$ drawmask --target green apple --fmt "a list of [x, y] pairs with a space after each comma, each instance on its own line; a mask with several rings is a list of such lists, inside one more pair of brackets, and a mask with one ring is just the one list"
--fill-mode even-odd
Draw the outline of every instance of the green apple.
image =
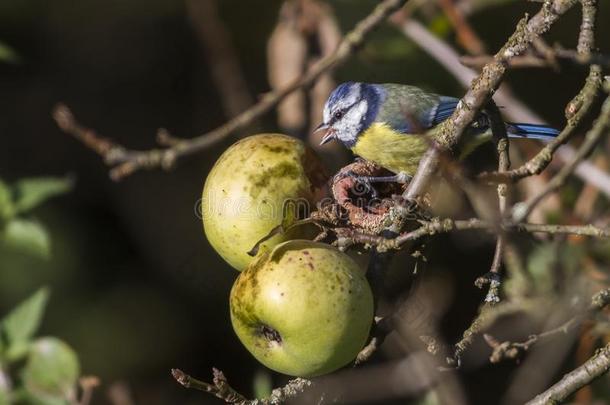
[[[316, 156], [299, 140], [282, 134], [259, 134], [242, 139], [227, 149], [217, 161], [207, 177], [202, 194], [201, 212], [205, 233], [210, 244], [231, 266], [241, 271], [253, 260], [247, 253], [279, 224], [288, 225], [298, 218], [299, 211], [310, 209], [318, 198], [326, 182], [325, 172]], [[296, 228], [292, 233], [277, 235], [265, 242], [264, 246], [269, 248], [286, 240], [306, 236], [295, 232], [308, 231]]]
[[42, 337], [32, 343], [23, 372], [23, 381], [29, 397], [29, 402], [36, 403], [53, 403], [62, 400], [66, 403], [66, 399], [73, 398], [75, 394], [77, 380], [80, 373], [80, 365], [76, 354], [71, 347], [61, 340], [53, 337]]
[[257, 360], [273, 370], [293, 376], [308, 377], [329, 373], [347, 364], [354, 359], [366, 342], [373, 319], [373, 299], [370, 287], [361, 269], [349, 256], [330, 245], [303, 240], [294, 240], [277, 245], [271, 252], [262, 252], [252, 264], [239, 275], [232, 289], [230, 297], [230, 309], [233, 328], [241, 341]]

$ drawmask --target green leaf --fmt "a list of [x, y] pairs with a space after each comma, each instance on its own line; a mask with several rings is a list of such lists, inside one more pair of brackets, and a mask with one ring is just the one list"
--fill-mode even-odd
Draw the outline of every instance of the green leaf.
[[75, 180], [71, 177], [58, 178], [56, 177], [42, 177], [40, 178], [30, 178], [19, 180], [14, 186], [15, 196], [15, 205], [17, 212], [24, 212], [32, 209], [52, 197], [66, 193], [72, 189]]
[[80, 365], [77, 355], [71, 347], [59, 339], [54, 337], [46, 337], [35, 340], [31, 345], [27, 361], [22, 373], [22, 379], [27, 390], [40, 400], [67, 399], [74, 393], [80, 372]]
[[7, 346], [5, 355], [8, 360], [15, 360], [20, 358], [28, 352], [30, 341], [39, 327], [48, 298], [49, 292], [47, 288], [41, 288], [35, 293], [20, 304], [7, 315], [0, 323], [0, 327], [6, 340]]
[[10, 47], [4, 43], [0, 41], [0, 61], [2, 61], [17, 64], [21, 62], [21, 59], [19, 55]]
[[12, 197], [10, 189], [8, 185], [0, 179], [0, 228], [2, 223], [9, 219], [14, 215], [15, 209], [12, 201]]
[[0, 235], [0, 239], [8, 246], [14, 249], [20, 250], [45, 259], [50, 256], [50, 238], [45, 228], [40, 223], [30, 220], [16, 218], [9, 221]]

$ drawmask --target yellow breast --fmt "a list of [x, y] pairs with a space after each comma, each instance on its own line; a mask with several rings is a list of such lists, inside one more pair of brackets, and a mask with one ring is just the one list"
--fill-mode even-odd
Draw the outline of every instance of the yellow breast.
[[354, 153], [367, 160], [374, 162], [383, 167], [395, 173], [404, 172], [410, 175], [414, 174], [421, 158], [428, 146], [425, 137], [420, 134], [405, 134], [394, 131], [389, 125], [381, 123], [374, 123], [363, 133], [358, 138], [357, 142], [351, 149]]

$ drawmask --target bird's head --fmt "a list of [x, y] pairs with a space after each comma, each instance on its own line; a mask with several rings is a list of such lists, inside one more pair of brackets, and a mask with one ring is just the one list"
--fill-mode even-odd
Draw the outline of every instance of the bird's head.
[[343, 144], [349, 148], [355, 144], [358, 136], [368, 128], [374, 120], [379, 108], [383, 93], [380, 85], [363, 83], [347, 82], [340, 85], [333, 90], [325, 104], [323, 112], [323, 122], [315, 131], [325, 131], [321, 144], [326, 143], [334, 139], [340, 140]]

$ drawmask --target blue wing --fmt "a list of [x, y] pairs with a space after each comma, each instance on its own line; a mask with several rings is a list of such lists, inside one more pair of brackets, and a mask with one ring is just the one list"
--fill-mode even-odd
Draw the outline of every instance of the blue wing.
[[457, 107], [459, 100], [451, 97], [441, 96], [440, 101], [435, 107], [428, 112], [429, 118], [429, 128], [433, 127], [439, 124], [449, 118]]
[[[434, 127], [449, 118], [453, 113], [457, 107], [459, 100], [451, 97], [440, 96], [438, 104], [428, 109], [422, 111], [418, 121], [420, 129], [427, 130]], [[506, 125], [509, 138], [522, 138], [544, 140], [548, 140], [557, 137], [560, 131], [547, 125], [539, 124], [515, 123], [507, 123]], [[487, 116], [484, 112], [479, 115], [479, 122], [478, 131], [484, 132], [489, 126]], [[404, 133], [413, 133], [413, 126], [403, 122], [401, 126], [396, 129]]]
[[443, 96], [440, 96], [437, 103], [430, 107], [421, 109], [418, 113], [410, 117], [405, 117], [401, 113], [398, 120], [391, 120], [390, 124], [392, 128], [399, 132], [409, 134], [426, 131], [434, 127], [450, 117], [460, 101], [455, 98]]
[[524, 138], [533, 139], [548, 140], [554, 138], [558, 136], [560, 131], [547, 125], [537, 124], [515, 123], [508, 123], [507, 126], [508, 136], [511, 138]]
[[[424, 132], [440, 124], [451, 116], [459, 103], [459, 99], [452, 97], [434, 95], [409, 86], [400, 86], [396, 88], [393, 84], [384, 86], [394, 93], [386, 100], [387, 108], [381, 115], [381, 121], [386, 122], [396, 131], [407, 134], [414, 134]], [[507, 123], [506, 126], [509, 138], [523, 138], [547, 140], [556, 137], [560, 131], [545, 125], [521, 123]], [[483, 133], [489, 129], [488, 116], [483, 112], [477, 118], [474, 132]], [[409, 100], [411, 115], [405, 114], [400, 101]]]

